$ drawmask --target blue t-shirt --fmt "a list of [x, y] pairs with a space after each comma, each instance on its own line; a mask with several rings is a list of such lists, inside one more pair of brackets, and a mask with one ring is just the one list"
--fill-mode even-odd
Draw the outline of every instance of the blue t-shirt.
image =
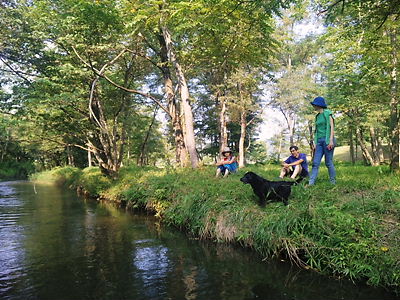
[[287, 158], [284, 162], [288, 164], [290, 164], [296, 161], [303, 159], [303, 162], [301, 164], [302, 168], [308, 172], [308, 167], [306, 154], [302, 153], [299, 153], [299, 157], [297, 158], [292, 155]]

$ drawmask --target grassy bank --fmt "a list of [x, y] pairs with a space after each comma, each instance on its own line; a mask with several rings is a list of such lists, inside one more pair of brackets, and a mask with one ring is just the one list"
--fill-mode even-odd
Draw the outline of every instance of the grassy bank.
[[267, 257], [278, 256], [286, 256], [299, 266], [337, 277], [346, 277], [356, 281], [365, 281], [369, 284], [383, 286], [399, 292], [400, 286], [400, 178], [389, 173], [388, 167], [373, 167], [337, 165], [338, 182], [336, 186], [329, 185], [325, 168], [321, 168], [320, 181], [313, 187], [298, 186], [294, 188], [287, 207], [279, 203], [270, 203], [264, 209], [258, 206], [250, 186], [242, 184], [238, 179], [247, 171], [253, 171], [269, 179], [276, 178], [279, 166], [248, 167], [225, 179], [214, 179], [214, 168], [207, 167], [196, 170], [182, 170], [127, 167], [121, 170], [119, 179], [113, 182], [103, 177], [97, 168], [81, 170], [70, 168], [62, 168], [35, 175], [35, 180], [51, 180], [73, 187], [82, 187], [90, 193], [125, 205], [130, 208], [145, 208], [152, 211], [165, 222], [178, 227], [197, 237], [212, 239], [217, 241], [239, 243], [244, 246], [252, 248]]

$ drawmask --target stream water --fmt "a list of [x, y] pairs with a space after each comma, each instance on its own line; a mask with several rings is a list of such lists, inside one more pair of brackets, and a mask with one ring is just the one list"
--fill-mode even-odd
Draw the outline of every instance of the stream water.
[[332, 279], [313, 272], [299, 269], [287, 262], [275, 261], [266, 262], [252, 251], [236, 247], [195, 240], [176, 230], [162, 225], [152, 216], [134, 214], [110, 205], [80, 198], [72, 191], [46, 185], [37, 185], [24, 181], [0, 182], [0, 299], [136, 299], [200, 299], [204, 300], [267, 299], [397, 299], [395, 295], [385, 290]]

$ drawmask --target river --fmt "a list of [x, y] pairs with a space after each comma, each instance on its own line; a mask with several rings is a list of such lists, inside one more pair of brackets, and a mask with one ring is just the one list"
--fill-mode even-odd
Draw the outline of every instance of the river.
[[311, 271], [301, 270], [287, 262], [274, 260], [266, 262], [258, 255], [248, 249], [192, 239], [176, 229], [161, 225], [154, 216], [134, 214], [108, 204], [80, 198], [72, 191], [48, 185], [39, 185], [24, 181], [9, 182], [0, 182], [0, 299], [143, 299], [232, 300], [241, 299], [396, 299], [395, 295], [383, 289], [369, 287], [361, 284], [355, 285], [348, 281], [335, 280]]

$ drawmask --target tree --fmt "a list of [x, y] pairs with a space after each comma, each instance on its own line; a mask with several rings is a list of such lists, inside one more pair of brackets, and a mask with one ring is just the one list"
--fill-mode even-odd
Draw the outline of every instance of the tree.
[[[392, 170], [399, 170], [399, 114], [398, 107], [399, 103], [398, 88], [398, 38], [399, 34], [398, 27], [399, 21], [397, 17], [399, 13], [399, 1], [388, 1], [384, 3], [373, 1], [364, 1], [354, 0], [345, 2], [319, 1], [321, 10], [327, 14], [326, 22], [332, 28], [326, 33], [329, 41], [328, 46], [333, 49], [343, 48], [347, 51], [340, 53], [334, 50], [331, 65], [334, 66], [335, 72], [330, 71], [331, 93], [337, 97], [339, 93], [344, 110], [351, 108], [342, 101], [352, 101], [356, 100], [358, 104], [368, 104], [363, 106], [367, 110], [359, 112], [364, 116], [368, 127], [378, 123], [381, 128], [387, 128], [391, 147], [391, 154], [390, 165]], [[353, 85], [351, 90], [345, 88], [340, 92], [338, 86], [340, 76]], [[370, 138], [373, 143], [375, 129], [369, 132], [373, 134]], [[381, 134], [387, 130], [378, 130]]]

